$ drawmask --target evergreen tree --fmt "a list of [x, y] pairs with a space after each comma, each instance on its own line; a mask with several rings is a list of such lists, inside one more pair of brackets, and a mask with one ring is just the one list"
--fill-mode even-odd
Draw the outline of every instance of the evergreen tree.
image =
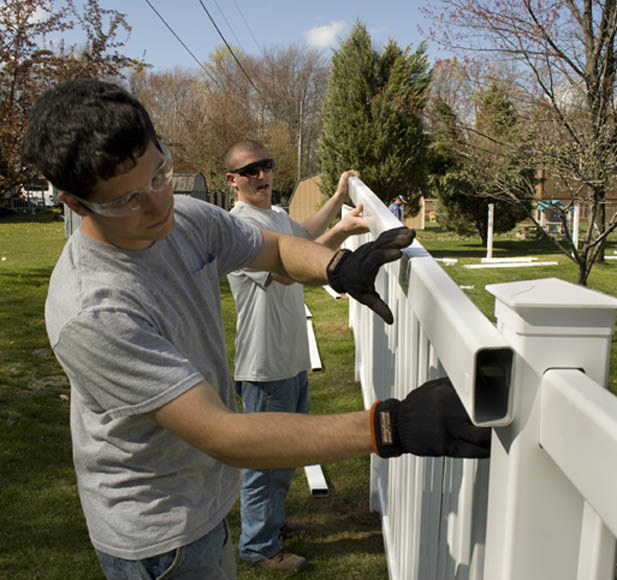
[[431, 104], [431, 111], [430, 115], [432, 140], [429, 149], [429, 188], [438, 199], [437, 217], [439, 224], [448, 230], [452, 230], [462, 235], [472, 234], [475, 229], [475, 223], [469, 218], [479, 211], [471, 206], [482, 200], [473, 196], [474, 186], [465, 169], [465, 158], [462, 152], [463, 137], [458, 129], [456, 114], [448, 104], [440, 98], [435, 98]]
[[410, 198], [412, 212], [419, 209], [418, 199], [426, 185], [427, 139], [423, 129], [422, 116], [431, 75], [423, 44], [414, 53], [408, 48], [402, 50], [391, 40], [381, 53], [373, 49], [370, 37], [364, 25], [356, 22], [349, 36], [332, 58], [331, 73], [323, 108], [323, 126], [319, 146], [322, 173], [321, 188], [324, 195], [330, 195], [335, 189], [341, 172], [350, 168], [359, 169], [362, 180], [387, 204], [400, 194], [404, 194]]
[[[501, 233], [511, 230], [517, 222], [526, 217], [525, 205], [517, 195], [517, 191], [525, 194], [534, 183], [534, 172], [520, 154], [524, 149], [521, 145], [527, 137], [524, 125], [520, 120], [503, 86], [493, 83], [485, 90], [477, 93], [475, 131], [465, 139], [457, 129], [456, 115], [444, 102], [436, 102], [433, 111], [435, 122], [431, 152], [431, 186], [439, 199], [438, 220], [441, 225], [462, 234], [476, 230], [486, 244], [488, 234], [487, 221], [489, 204], [495, 204], [494, 221], [494, 232]], [[506, 136], [509, 143], [518, 143], [517, 147], [502, 146]]]

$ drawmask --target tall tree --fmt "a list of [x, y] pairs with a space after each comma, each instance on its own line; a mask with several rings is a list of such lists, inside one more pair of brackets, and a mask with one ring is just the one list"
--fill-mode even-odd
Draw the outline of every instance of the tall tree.
[[[232, 127], [227, 127], [228, 138], [227, 145], [240, 138], [255, 138], [275, 147], [281, 157], [277, 158], [276, 185], [281, 191], [284, 199], [290, 195], [297, 178], [316, 171], [318, 162], [315, 153], [318, 133], [320, 126], [320, 108], [327, 80], [327, 66], [319, 52], [298, 43], [285, 48], [266, 49], [260, 57], [249, 57], [235, 48], [236, 59], [231, 56], [226, 48], [221, 47], [211, 55], [207, 66], [209, 73], [204, 80], [210, 88], [211, 96], [218, 95], [219, 104], [233, 102], [235, 109], [243, 119]], [[281, 149], [283, 136], [288, 136], [285, 151]], [[246, 122], [249, 117], [254, 121], [251, 129]]]
[[200, 171], [205, 175], [210, 188], [219, 189], [225, 187], [223, 164], [222, 160], [226, 149], [233, 140], [237, 140], [254, 131], [255, 124], [251, 116], [247, 116], [244, 109], [235, 105], [235, 101], [223, 97], [220, 92], [211, 89], [196, 72], [188, 70], [177, 69], [166, 72], [152, 73], [144, 70], [135, 72], [130, 79], [131, 91], [142, 101], [149, 111], [159, 135], [170, 145], [176, 166], [179, 170]]
[[[603, 247], [608, 235], [617, 228], [617, 207], [607, 214], [606, 193], [617, 188], [617, 110], [615, 106], [617, 2], [590, 0], [552, 0], [543, 2], [490, 0], [441, 0], [442, 14], [432, 13], [440, 41], [460, 54], [506, 64], [512, 72], [520, 102], [528, 111], [528, 127], [535, 132], [526, 151], [530, 165], [542, 170], [568, 199], [561, 215], [565, 239], [551, 238], [554, 243], [579, 266], [579, 283], [585, 284], [594, 263], [603, 259]], [[575, 246], [566, 227], [570, 210], [576, 205], [584, 206], [589, 216], [589, 227], [579, 248]], [[533, 183], [514, 191], [503, 183], [503, 193], [510, 193], [512, 199], [535, 198]]]
[[[16, 193], [21, 185], [36, 179], [20, 162], [21, 144], [32, 103], [42, 91], [60, 81], [77, 76], [118, 77], [126, 67], [135, 63], [118, 52], [124, 43], [118, 35], [131, 31], [122, 14], [115, 11], [101, 8], [98, 0], [89, 0], [84, 3], [82, 12], [76, 9], [73, 0], [4, 0], [0, 5], [0, 119], [0, 196]], [[53, 38], [77, 27], [82, 33], [84, 41], [80, 46], [54, 42]]]
[[374, 49], [365, 26], [357, 21], [349, 35], [332, 57], [331, 72], [323, 108], [323, 127], [319, 148], [322, 167], [321, 189], [326, 196], [335, 190], [339, 175], [345, 169], [354, 168], [360, 170], [363, 181], [387, 203], [403, 193], [409, 196], [413, 210], [419, 208], [418, 202], [426, 181], [426, 162], [427, 140], [423, 130], [422, 116], [430, 80], [430, 72], [423, 44], [413, 53], [408, 46], [403, 51], [391, 40], [381, 53]]
[[526, 216], [529, 201], [525, 200], [516, 203], [502, 193], [502, 184], [507, 183], [514, 191], [521, 181], [526, 184], [533, 179], [533, 172], [517, 154], [521, 147], [502, 148], [494, 144], [505, 135], [518, 145], [526, 138], [524, 127], [503, 87], [493, 83], [485, 91], [479, 91], [476, 97], [475, 132], [466, 134], [459, 129], [455, 113], [446, 103], [438, 99], [433, 104], [431, 114], [433, 120], [433, 142], [431, 146], [432, 172], [430, 181], [439, 200], [438, 220], [442, 224], [460, 233], [466, 233], [473, 229], [480, 233], [483, 243], [487, 243], [488, 229], [487, 220], [489, 203], [495, 204], [494, 232], [507, 232]]
[[321, 52], [300, 44], [294, 44], [286, 48], [267, 49], [258, 63], [257, 80], [266, 113], [271, 121], [277, 124], [283, 123], [287, 128], [290, 139], [289, 145], [296, 151], [296, 170], [293, 175], [293, 181], [316, 172], [318, 168], [317, 141], [321, 127], [321, 107], [325, 94], [328, 77], [328, 67]]

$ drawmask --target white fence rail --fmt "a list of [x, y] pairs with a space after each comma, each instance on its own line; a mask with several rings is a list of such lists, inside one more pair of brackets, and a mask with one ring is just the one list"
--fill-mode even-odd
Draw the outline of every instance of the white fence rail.
[[[356, 377], [361, 381], [365, 407], [379, 399], [400, 398], [425, 381], [447, 373], [475, 423], [494, 427], [490, 460], [465, 460], [408, 456], [387, 460], [372, 456], [370, 504], [381, 513], [390, 579], [427, 580], [614, 580], [617, 524], [617, 398], [605, 390], [617, 299], [555, 279], [494, 285], [486, 288], [496, 296], [496, 328], [474, 305], [416, 240], [405, 252], [405, 259], [382, 268], [376, 282], [377, 290], [394, 311], [395, 324], [387, 326], [368, 309], [350, 300], [350, 320], [356, 344]], [[363, 203], [370, 234], [348, 240], [351, 248], [401, 224], [359, 179], [351, 179], [349, 192], [355, 204]]]

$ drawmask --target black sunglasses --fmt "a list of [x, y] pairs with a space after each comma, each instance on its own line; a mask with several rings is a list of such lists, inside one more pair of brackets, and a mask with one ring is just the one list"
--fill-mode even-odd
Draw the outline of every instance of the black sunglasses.
[[274, 167], [274, 160], [270, 158], [266, 158], [251, 163], [239, 168], [230, 171], [230, 173], [235, 173], [245, 177], [257, 177], [261, 170], [266, 171], [272, 170]]

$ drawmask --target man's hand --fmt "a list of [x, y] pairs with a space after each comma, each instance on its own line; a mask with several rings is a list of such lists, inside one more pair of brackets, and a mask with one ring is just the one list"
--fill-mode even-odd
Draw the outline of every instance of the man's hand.
[[354, 170], [349, 170], [342, 173], [339, 180], [334, 196], [344, 196], [344, 202], [350, 201], [348, 194], [348, 179], [351, 177], [360, 177], [359, 171]]
[[368, 232], [369, 229], [362, 215], [363, 213], [363, 204], [359, 204], [358, 207], [346, 213], [335, 227], [339, 227], [346, 235], [347, 237]]
[[442, 378], [425, 383], [414, 390], [402, 401], [391, 399], [375, 403], [371, 411], [371, 432], [374, 452], [383, 457], [395, 457], [405, 453], [410, 453], [420, 456], [442, 456], [476, 458], [487, 458], [490, 454], [491, 429], [474, 426], [471, 421], [449, 379]]
[[368, 306], [383, 318], [386, 323], [392, 324], [393, 316], [389, 308], [381, 299], [375, 290], [374, 281], [380, 267], [385, 263], [393, 261], [401, 257], [402, 253], [401, 249], [411, 244], [415, 236], [415, 231], [404, 226], [383, 232], [375, 241], [364, 244], [353, 252], [346, 249], [337, 252], [328, 265], [327, 270], [328, 281], [333, 289], [338, 292], [347, 293], [360, 302]]

